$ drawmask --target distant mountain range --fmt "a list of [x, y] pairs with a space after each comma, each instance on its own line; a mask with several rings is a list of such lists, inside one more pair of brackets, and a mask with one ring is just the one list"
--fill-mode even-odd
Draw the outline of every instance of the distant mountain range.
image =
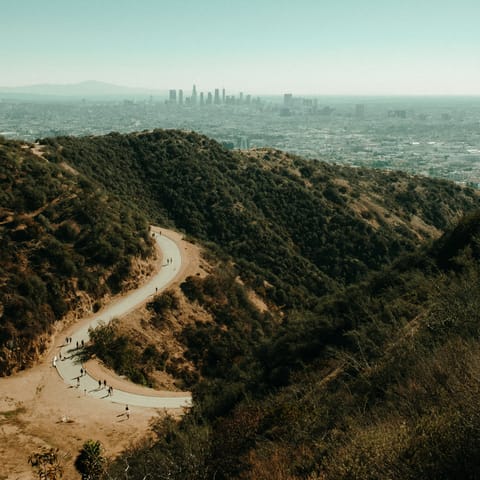
[[158, 90], [152, 90], [140, 88], [135, 88], [106, 83], [97, 81], [85, 81], [80, 83], [68, 84], [37, 84], [28, 86], [12, 87], [0, 87], [0, 94], [11, 96], [50, 96], [73, 97], [96, 97], [119, 96], [143, 96], [164, 94], [166, 91]]

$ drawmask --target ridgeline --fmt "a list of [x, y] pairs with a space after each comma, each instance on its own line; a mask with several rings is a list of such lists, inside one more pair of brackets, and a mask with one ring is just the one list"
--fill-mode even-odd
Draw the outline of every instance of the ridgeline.
[[277, 151], [262, 150], [243, 153], [226, 150], [216, 142], [193, 132], [159, 131], [123, 135], [113, 133], [105, 136], [80, 138], [66, 137], [43, 140], [51, 161], [66, 162], [100, 184], [128, 205], [149, 216], [151, 221], [172, 226], [208, 244], [235, 261], [241, 274], [258, 292], [278, 305], [289, 307], [304, 306], [311, 298], [335, 291], [338, 287], [361, 280], [368, 272], [382, 268], [403, 252], [412, 251], [423, 241], [436, 238], [466, 212], [478, 206], [478, 195], [473, 191], [445, 181], [411, 176], [404, 173], [342, 167], [321, 162], [306, 161]]

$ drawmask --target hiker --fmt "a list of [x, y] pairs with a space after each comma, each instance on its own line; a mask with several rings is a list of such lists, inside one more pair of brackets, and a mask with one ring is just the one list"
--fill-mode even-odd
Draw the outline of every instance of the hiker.
[[128, 405], [126, 405], [125, 410], [125, 414], [127, 418], [128, 420], [129, 418], [129, 409]]
[[84, 374], [83, 368], [81, 368], [80, 371], [80, 376], [83, 376]]
[[53, 358], [52, 364], [54, 368], [55, 367], [56, 367], [57, 358], [56, 354]]
[[102, 386], [102, 384], [101, 380], [98, 380], [99, 390]]
[[108, 387], [107, 386], [107, 382], [105, 379], [103, 383], [104, 384], [104, 388]]

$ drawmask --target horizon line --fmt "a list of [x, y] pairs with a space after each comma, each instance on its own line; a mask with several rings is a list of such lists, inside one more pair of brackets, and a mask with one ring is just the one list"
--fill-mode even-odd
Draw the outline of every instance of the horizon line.
[[[197, 90], [205, 92], [214, 91], [216, 88], [228, 90], [229, 92], [236, 91], [237, 94], [243, 93], [243, 94], [259, 96], [282, 96], [286, 94], [301, 96], [348, 97], [480, 97], [480, 92], [457, 92], [453, 93], [449, 92], [387, 92], [311, 92], [301, 91], [297, 92], [291, 89], [286, 89], [282, 92], [250, 91], [235, 89], [228, 89], [222, 86], [209, 89]], [[30, 84], [2, 85], [0, 88], [0, 93], [15, 93], [2, 91], [1, 90], [12, 90], [45, 87], [57, 87], [61, 88], [70, 87], [77, 87], [86, 84], [95, 84], [138, 91], [130, 93], [138, 95], [168, 94], [169, 90], [187, 90], [182, 88], [134, 86], [130, 85], [113, 83], [100, 80], [88, 79], [75, 82], [63, 83], [36, 83]], [[82, 96], [112, 96], [125, 95], [128, 93], [110, 93], [104, 92], [87, 94]], [[31, 93], [25, 92], [24, 95], [53, 96], [69, 96], [64, 94], [48, 93]], [[71, 94], [71, 96], [78, 96], [81, 94]], [[192, 87], [198, 84], [192, 83]], [[14, 92], [18, 94], [22, 92]]]

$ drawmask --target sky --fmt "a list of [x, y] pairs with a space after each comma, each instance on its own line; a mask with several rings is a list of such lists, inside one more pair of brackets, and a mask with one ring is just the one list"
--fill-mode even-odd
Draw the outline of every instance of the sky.
[[0, 86], [19, 86], [46, 83], [63, 84], [94, 80], [134, 87], [160, 89], [181, 88], [190, 93], [193, 83], [200, 91], [224, 88], [233, 93], [241, 91], [254, 94], [279, 94], [284, 93], [330, 95], [480, 95], [480, 0], [154, 0], [0, 0]]

